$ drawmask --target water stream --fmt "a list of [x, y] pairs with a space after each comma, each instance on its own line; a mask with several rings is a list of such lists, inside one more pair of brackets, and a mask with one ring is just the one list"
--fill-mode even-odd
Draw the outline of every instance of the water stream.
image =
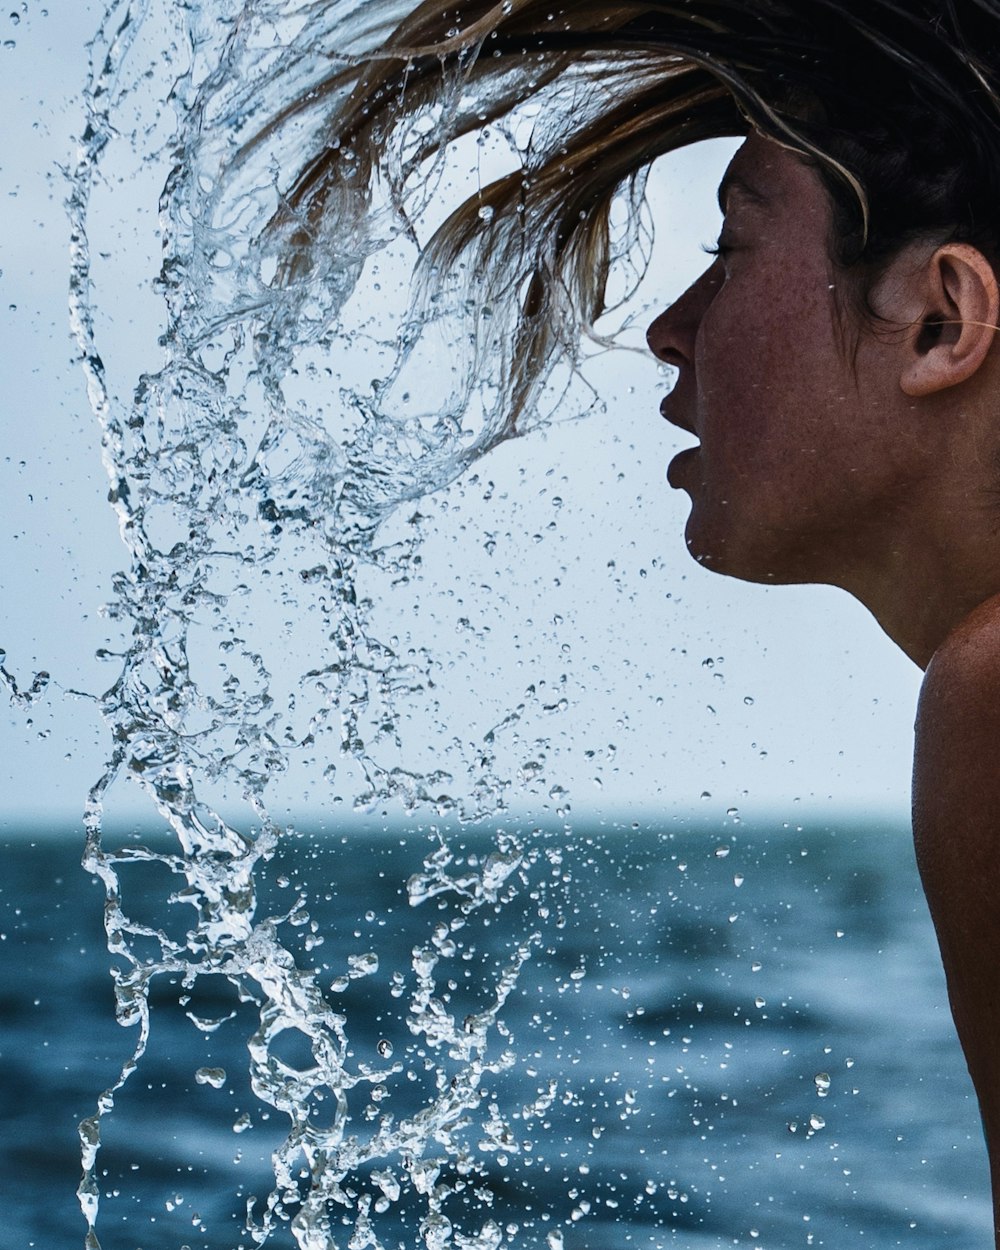
[[[484, 1095], [515, 1061], [503, 1006], [552, 917], [552, 851], [540, 829], [499, 824], [488, 849], [463, 855], [450, 844], [444, 825], [494, 821], [506, 806], [511, 777], [498, 757], [528, 702], [548, 697], [532, 689], [478, 742], [408, 743], [406, 712], [432, 697], [435, 656], [376, 635], [370, 616], [374, 597], [407, 587], [419, 562], [420, 498], [449, 483], [513, 431], [505, 414], [501, 355], [487, 368], [465, 348], [470, 315], [445, 279], [421, 321], [411, 312], [408, 273], [435, 218], [443, 155], [389, 178], [350, 231], [332, 229], [308, 282], [279, 282], [281, 238], [271, 228], [283, 191], [323, 119], [281, 116], [282, 107], [363, 40], [372, 5], [216, 1], [168, 6], [117, 0], [94, 39], [86, 121], [72, 183], [72, 313], [127, 561], [109, 607], [129, 636], [117, 677], [101, 700], [114, 750], [87, 803], [85, 868], [102, 879], [119, 1023], [135, 1030], [134, 1053], [80, 1127], [84, 1173], [79, 1192], [90, 1250], [100, 1245], [102, 1137], [157, 1031], [151, 1000], [166, 984], [204, 1034], [249, 1018], [246, 1079], [258, 1106], [282, 1120], [269, 1193], [247, 1199], [244, 1238], [259, 1246], [291, 1235], [302, 1250], [386, 1245], [405, 1210], [430, 1249], [493, 1250], [517, 1234], [494, 1219], [487, 1164], [527, 1145], [511, 1128], [512, 1108]], [[280, 812], [290, 791], [324, 809], [408, 813], [426, 833], [428, 853], [407, 884], [409, 903], [428, 913], [409, 966], [393, 969], [384, 1036], [372, 1056], [356, 1054], [344, 991], [381, 969], [377, 948], [329, 969], [305, 890], [275, 914], [260, 908], [260, 875], [293, 830]], [[171, 835], [169, 844], [108, 837], [104, 816], [109, 799], [124, 786], [139, 786]], [[477, 937], [500, 905], [522, 899], [509, 949], [494, 963], [477, 953]], [[132, 880], [161, 879], [163, 907], [143, 915]], [[543, 751], [520, 746], [525, 786], [545, 786]], [[134, 350], [107, 334], [123, 306], [133, 306]], [[211, 1090], [244, 1079], [207, 1065], [196, 1080]], [[541, 1115], [557, 1092], [547, 1086], [518, 1119]]]

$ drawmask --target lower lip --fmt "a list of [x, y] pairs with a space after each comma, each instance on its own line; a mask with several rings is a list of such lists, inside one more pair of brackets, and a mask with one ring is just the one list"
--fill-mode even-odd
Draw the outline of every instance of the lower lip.
[[676, 487], [680, 485], [680, 477], [685, 467], [696, 459], [700, 451], [700, 446], [683, 450], [671, 460], [667, 470], [667, 480], [671, 486]]

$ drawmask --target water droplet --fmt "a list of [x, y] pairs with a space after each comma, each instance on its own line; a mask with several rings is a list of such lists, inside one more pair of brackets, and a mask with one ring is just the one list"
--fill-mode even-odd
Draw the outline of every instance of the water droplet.
[[831, 1086], [831, 1078], [829, 1074], [825, 1072], [819, 1072], [814, 1077], [814, 1081], [818, 1095], [822, 1098], [826, 1096]]
[[208, 1085], [216, 1089], [222, 1088], [226, 1081], [226, 1073], [224, 1069], [212, 1067], [201, 1067], [195, 1073], [195, 1079], [199, 1084]]
[[387, 1039], [381, 1039], [377, 1044], [377, 1051], [380, 1056], [385, 1059], [391, 1058], [393, 1051], [393, 1044]]
[[379, 966], [379, 959], [376, 953], [371, 952], [360, 955], [352, 955], [348, 957], [349, 972], [348, 976], [352, 979], [363, 977], [377, 973]]

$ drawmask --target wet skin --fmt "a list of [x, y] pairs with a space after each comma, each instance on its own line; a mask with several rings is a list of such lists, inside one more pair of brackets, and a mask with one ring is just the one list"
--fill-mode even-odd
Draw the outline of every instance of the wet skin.
[[686, 537], [692, 556], [707, 567], [748, 580], [777, 583], [820, 582], [843, 587], [867, 606], [891, 638], [926, 671], [917, 717], [913, 816], [917, 858], [940, 943], [954, 1016], [980, 1103], [991, 1161], [997, 1241], [1000, 1246], [1000, 340], [1000, 290], [990, 262], [975, 247], [932, 239], [908, 243], [891, 259], [869, 293], [874, 322], [851, 297], [851, 279], [831, 259], [832, 213], [817, 171], [796, 155], [755, 134], [737, 152], [719, 191], [726, 217], [719, 254], [696, 283], [649, 326], [648, 339], [655, 356], [679, 370], [675, 386], [662, 405], [662, 415], [698, 440], [670, 462], [669, 481], [692, 498]]

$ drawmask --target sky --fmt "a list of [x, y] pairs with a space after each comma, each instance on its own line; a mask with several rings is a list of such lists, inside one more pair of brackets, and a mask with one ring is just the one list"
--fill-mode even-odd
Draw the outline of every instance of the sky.
[[[641, 328], [702, 270], [719, 225], [714, 189], [736, 144], [719, 141], [664, 160], [655, 169], [649, 197], [658, 240], [653, 262], [638, 297], [630, 348], [599, 357], [591, 370], [602, 404], [589, 416], [504, 445], [423, 508], [429, 519], [418, 602], [378, 604], [380, 628], [422, 631], [438, 662], [437, 707], [407, 709], [406, 732], [426, 755], [445, 732], [473, 742], [534, 686], [539, 710], [554, 689], [567, 695], [567, 707], [543, 720], [546, 783], [568, 795], [576, 814], [623, 821], [694, 812], [715, 820], [732, 811], [793, 821], [808, 810], [859, 810], [898, 815], [907, 807], [913, 715], [920, 674], [889, 642], [863, 608], [838, 591], [821, 587], [763, 588], [720, 579], [692, 563], [681, 540], [687, 500], [665, 485], [665, 465], [688, 438], [657, 417], [666, 380], [641, 345]], [[73, 828], [109, 751], [94, 697], [115, 679], [115, 664], [97, 653], [122, 647], [124, 627], [101, 612], [126, 555], [109, 505], [98, 434], [67, 322], [68, 234], [65, 175], [81, 123], [80, 91], [99, 8], [85, 0], [46, 8], [29, 0], [4, 20], [0, 89], [6, 140], [0, 159], [4, 212], [0, 243], [0, 361], [6, 410], [0, 468], [0, 639], [5, 673], [25, 692], [43, 670], [51, 679], [34, 701], [4, 699], [1, 777], [3, 830]], [[149, 274], [135, 274], [136, 316], [126, 295], [115, 311], [113, 338], [104, 346], [120, 368], [151, 353], [139, 307]], [[281, 798], [308, 819], [323, 808], [314, 788]], [[139, 795], [123, 795], [122, 810], [147, 812]]]

